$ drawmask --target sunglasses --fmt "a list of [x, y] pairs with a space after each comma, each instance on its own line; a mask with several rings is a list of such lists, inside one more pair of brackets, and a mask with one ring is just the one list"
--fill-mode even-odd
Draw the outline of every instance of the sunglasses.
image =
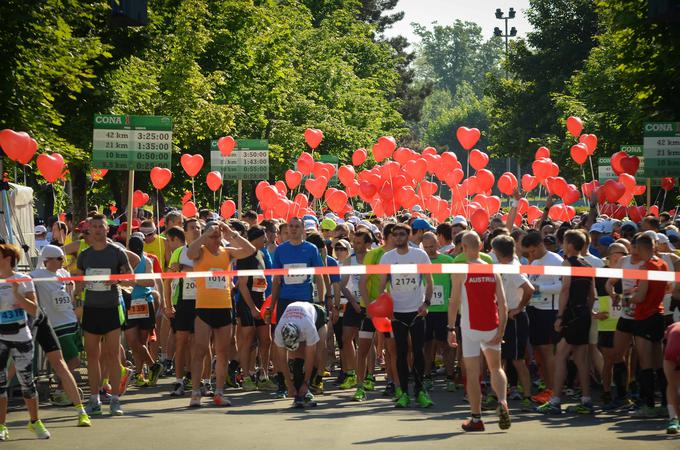
[[55, 258], [46, 258], [46, 260], [56, 260], [61, 262], [65, 259], [62, 257], [57, 257]]
[[336, 246], [334, 247], [335, 251], [348, 251], [348, 249], [346, 247], [342, 246]]
[[610, 255], [616, 254], [620, 254], [626, 256], [629, 254], [625, 252], [611, 252]]
[[408, 233], [402, 232], [398, 232], [396, 233], [392, 233], [393, 236], [398, 237], [407, 237], [408, 235]]

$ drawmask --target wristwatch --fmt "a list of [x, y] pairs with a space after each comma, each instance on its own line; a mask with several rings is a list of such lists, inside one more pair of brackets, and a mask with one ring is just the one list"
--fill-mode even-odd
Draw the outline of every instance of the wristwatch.
[[447, 325], [447, 330], [450, 332], [455, 332], [456, 329], [454, 325], [454, 327], [448, 326]]

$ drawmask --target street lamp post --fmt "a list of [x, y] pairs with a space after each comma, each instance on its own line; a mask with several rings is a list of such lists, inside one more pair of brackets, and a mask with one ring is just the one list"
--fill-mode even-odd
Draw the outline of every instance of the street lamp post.
[[[500, 8], [497, 8], [495, 12], [495, 16], [497, 19], [504, 20], [505, 29], [505, 33], [498, 27], [494, 27], [494, 35], [505, 39], [505, 55], [507, 60], [508, 54], [508, 38], [517, 36], [517, 29], [513, 26], [508, 32], [508, 21], [515, 18], [516, 13], [515, 9], [511, 7], [508, 12], [508, 14], [506, 17], [504, 13]], [[506, 78], [508, 78], [508, 71], [506, 65]]]
[[[505, 56], [507, 61], [508, 55], [508, 41], [510, 37], [515, 37], [517, 34], [517, 29], [513, 26], [508, 32], [508, 21], [515, 18], [516, 12], [514, 8], [510, 6], [507, 17], [504, 13], [500, 8], [497, 8], [495, 12], [495, 16], [497, 19], [504, 20], [505, 29], [505, 33], [498, 27], [494, 27], [494, 36], [503, 37], [505, 41]], [[510, 171], [510, 158], [506, 158], [507, 170]], [[506, 63], [505, 72], [506, 80], [508, 77], [507, 62]], [[520, 166], [518, 163], [518, 174], [519, 176]]]

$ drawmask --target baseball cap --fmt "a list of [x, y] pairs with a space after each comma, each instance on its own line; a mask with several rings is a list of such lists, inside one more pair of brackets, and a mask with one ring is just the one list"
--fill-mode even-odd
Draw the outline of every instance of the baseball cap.
[[591, 234], [593, 232], [605, 233], [605, 228], [604, 223], [600, 222], [596, 222], [591, 226], [590, 230]]
[[324, 218], [321, 222], [321, 229], [324, 230], [328, 231], [332, 231], [336, 228], [337, 224], [336, 223], [333, 219], [329, 218]]
[[75, 231], [79, 232], [83, 232], [88, 230], [89, 226], [89, 223], [85, 220], [81, 220], [75, 228]]
[[421, 206], [419, 205], [414, 205], [412, 209], [415, 212], [421, 212], [423, 211]]
[[57, 258], [64, 257], [64, 252], [60, 247], [53, 245], [47, 245], [41, 250], [40, 256], [42, 259], [53, 258]]
[[317, 228], [317, 224], [314, 220], [308, 219], [309, 220], [304, 220], [304, 227], [305, 231], [312, 230], [316, 230]]
[[411, 227], [414, 230], [422, 230], [435, 231], [435, 229], [427, 220], [423, 219], [417, 219], [412, 222]]
[[351, 251], [351, 247], [350, 243], [346, 240], [344, 239], [340, 239], [334, 244], [335, 246], [340, 245], [347, 249], [349, 251]]
[[150, 226], [146, 226], [142, 227], [139, 228], [139, 231], [145, 235], [148, 235], [153, 234], [156, 232], [156, 228], [155, 224], [152, 223]]
[[[141, 222], [137, 219], [133, 219], [132, 224], [132, 229], [133, 231], [139, 229]], [[118, 228], [118, 232], [123, 231], [127, 231], [128, 227], [128, 223], [127, 221], [121, 223]]]
[[611, 234], [613, 231], [614, 226], [614, 222], [612, 220], [608, 220], [602, 223], [604, 232], [606, 234]]
[[305, 222], [309, 220], [313, 221], [316, 224], [320, 223], [319, 222], [317, 217], [313, 215], [307, 214], [309, 215], [304, 215], [302, 218], [303, 222]]
[[34, 233], [37, 234], [46, 234], [47, 232], [47, 230], [45, 226], [41, 225], [37, 225], [36, 227], [35, 225]]
[[614, 238], [610, 236], [604, 236], [599, 239], [599, 244], [606, 247], [610, 247], [608, 246], [615, 242]]
[[664, 244], [668, 245], [670, 250], [675, 250], [675, 248], [671, 243], [669, 238], [666, 234], [660, 233], [656, 233], [657, 239], [657, 244]]
[[627, 226], [630, 227], [632, 227], [636, 232], [638, 229], [638, 227], [636, 223], [632, 221], [628, 220], [622, 223], [622, 228]]
[[456, 215], [452, 220], [451, 224], [452, 226], [457, 225], [467, 228], [468, 226], [467, 220], [461, 215]]

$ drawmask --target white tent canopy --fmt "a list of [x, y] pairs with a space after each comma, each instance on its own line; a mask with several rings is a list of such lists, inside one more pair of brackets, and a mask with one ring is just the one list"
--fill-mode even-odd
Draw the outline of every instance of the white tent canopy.
[[29, 187], [15, 184], [9, 183], [10, 189], [8, 193], [1, 192], [0, 205], [0, 236], [8, 243], [12, 243], [21, 246], [25, 244], [29, 247], [29, 254], [23, 256], [20, 262], [20, 266], [30, 266], [30, 258], [34, 258], [38, 256], [35, 246], [34, 219], [34, 208], [33, 189]]

